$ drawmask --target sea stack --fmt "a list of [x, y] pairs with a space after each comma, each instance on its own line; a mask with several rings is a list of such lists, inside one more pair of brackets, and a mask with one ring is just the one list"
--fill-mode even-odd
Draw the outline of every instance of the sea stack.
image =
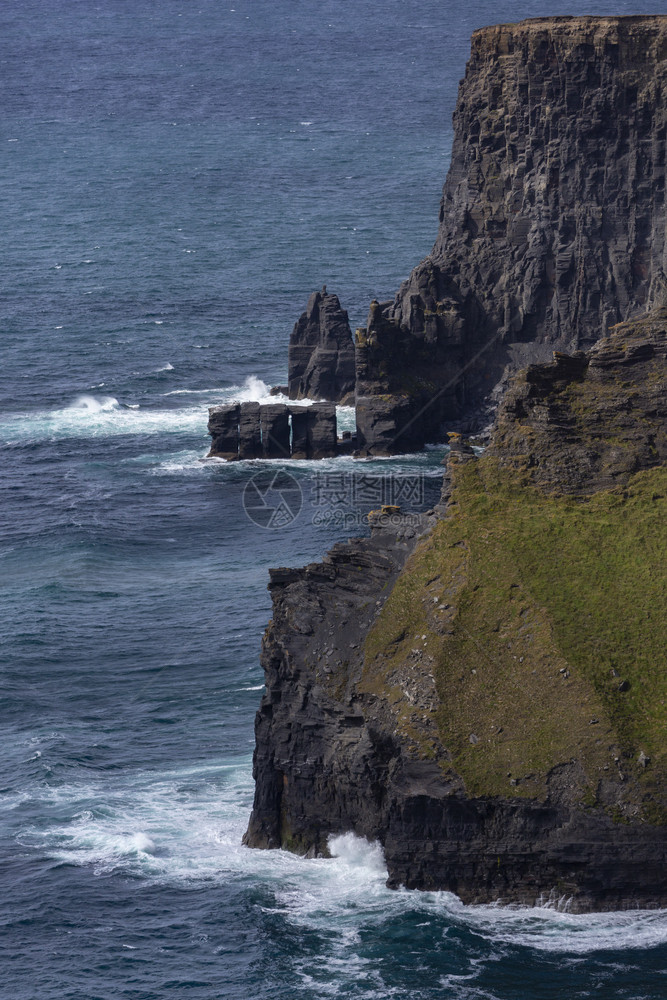
[[288, 356], [288, 394], [291, 401], [309, 398], [339, 403], [354, 403], [355, 365], [354, 347], [347, 312], [341, 308], [338, 296], [327, 292], [325, 285], [322, 290], [313, 293], [310, 297], [305, 311], [296, 323], [290, 338]]

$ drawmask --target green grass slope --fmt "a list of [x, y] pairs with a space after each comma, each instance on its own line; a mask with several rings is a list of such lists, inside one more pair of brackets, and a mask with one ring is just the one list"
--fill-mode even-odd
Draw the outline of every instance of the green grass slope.
[[[432, 671], [441, 703], [436, 715], [440, 739], [470, 795], [528, 796], [543, 799], [554, 790], [560, 764], [568, 771], [567, 797], [585, 807], [602, 806], [619, 819], [640, 817], [657, 823], [666, 819], [661, 797], [667, 765], [665, 746], [667, 654], [667, 469], [662, 466], [633, 475], [625, 486], [581, 498], [547, 495], [527, 483], [516, 485], [492, 455], [451, 466], [453, 492], [449, 515], [420, 546], [398, 581], [366, 643], [365, 687], [375, 690], [419, 649], [418, 670]], [[400, 717], [412, 737], [419, 729], [418, 713], [408, 707]]]

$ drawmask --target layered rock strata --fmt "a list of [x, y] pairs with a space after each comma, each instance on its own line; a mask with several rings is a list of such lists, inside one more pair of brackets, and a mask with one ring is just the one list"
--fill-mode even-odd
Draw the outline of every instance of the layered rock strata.
[[338, 443], [335, 405], [331, 403], [320, 403], [299, 407], [278, 403], [260, 405], [257, 401], [222, 405], [209, 408], [208, 429], [213, 441], [208, 457], [224, 458], [229, 461], [260, 458], [269, 459], [318, 459], [335, 456], [340, 451], [349, 450], [349, 442]]
[[327, 854], [327, 836], [350, 830], [383, 844], [391, 886], [451, 890], [468, 902], [561, 900], [577, 910], [667, 906], [665, 759], [665, 509], [667, 490], [664, 401], [667, 396], [667, 312], [659, 311], [643, 320], [613, 328], [594, 350], [530, 367], [511, 384], [489, 449], [481, 459], [455, 437], [439, 514], [378, 519], [370, 538], [337, 545], [321, 564], [270, 573], [274, 612], [261, 649], [267, 687], [256, 719], [255, 800], [245, 842], [254, 847], [281, 847], [307, 854]]
[[255, 804], [244, 842], [256, 848], [283, 847], [312, 855], [327, 852], [327, 836], [333, 831], [353, 829], [374, 837], [380, 833], [375, 808], [385, 795], [386, 768], [375, 761], [375, 741], [393, 743], [390, 735], [368, 727], [363, 698], [359, 698], [349, 682], [363, 664], [365, 636], [376, 619], [404, 562], [429, 524], [427, 516], [377, 518], [370, 539], [356, 539], [336, 545], [321, 562], [301, 569], [271, 569], [269, 586], [275, 613], [263, 639], [261, 661], [265, 671], [266, 691], [256, 722], [256, 747], [253, 771], [256, 783]]
[[337, 296], [327, 292], [325, 287], [310, 296], [306, 310], [295, 324], [290, 338], [288, 356], [288, 396], [293, 400], [309, 398], [334, 402], [353, 402], [355, 383], [355, 366], [354, 347], [347, 314], [341, 307]]
[[506, 371], [549, 358], [554, 349], [570, 353], [591, 346], [603, 330], [665, 300], [665, 157], [667, 126], [667, 16], [541, 18], [474, 31], [470, 58], [457, 100], [451, 164], [442, 197], [438, 237], [430, 255], [415, 268], [392, 302], [372, 302], [366, 326], [356, 332], [357, 420], [360, 448], [369, 453], [402, 452], [440, 437], [443, 421], [453, 421], [477, 408]]

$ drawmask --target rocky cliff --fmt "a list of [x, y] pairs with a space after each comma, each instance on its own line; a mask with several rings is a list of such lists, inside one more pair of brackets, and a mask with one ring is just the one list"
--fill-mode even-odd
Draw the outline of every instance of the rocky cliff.
[[256, 722], [255, 799], [246, 844], [326, 854], [328, 835], [349, 830], [383, 843], [391, 886], [452, 890], [465, 901], [567, 899], [575, 910], [667, 905], [665, 839], [667, 591], [665, 581], [667, 471], [665, 437], [667, 385], [667, 310], [635, 322], [616, 326], [592, 350], [530, 367], [513, 381], [499, 414], [491, 447], [478, 459], [465, 447], [453, 447], [439, 512], [417, 518], [377, 518], [371, 538], [338, 545], [322, 564], [271, 573], [274, 612], [262, 649], [267, 688]]
[[667, 125], [667, 17], [541, 19], [477, 31], [457, 107], [452, 163], [443, 194], [439, 237], [430, 257], [417, 267], [392, 303], [372, 303], [367, 326], [356, 335], [357, 421], [361, 448], [371, 452], [404, 451], [438, 435], [442, 422], [469, 412], [504, 375], [504, 393], [489, 446], [480, 458], [454, 434], [440, 503], [429, 515], [375, 517], [371, 537], [336, 546], [320, 565], [271, 572], [273, 615], [261, 651], [267, 686], [256, 721], [255, 800], [245, 843], [325, 855], [329, 835], [349, 830], [383, 843], [391, 886], [452, 890], [466, 901], [566, 899], [579, 910], [667, 905], [665, 701], [667, 697], [667, 333], [664, 184]]
[[371, 304], [367, 325], [356, 334], [357, 418], [360, 447], [370, 453], [405, 451], [439, 437], [442, 423], [473, 413], [506, 372], [549, 357], [554, 349], [570, 352], [591, 346], [603, 330], [665, 300], [665, 153], [667, 129], [667, 16], [543, 18], [481, 29], [473, 33], [471, 56], [459, 91], [451, 165], [442, 196], [438, 237], [432, 251], [403, 284], [393, 302]]

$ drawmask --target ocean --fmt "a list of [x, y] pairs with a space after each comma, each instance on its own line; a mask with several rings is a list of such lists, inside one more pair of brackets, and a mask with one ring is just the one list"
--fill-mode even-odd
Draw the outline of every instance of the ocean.
[[[307, 859], [240, 846], [252, 803], [253, 721], [264, 683], [258, 660], [261, 635], [270, 615], [267, 567], [314, 562], [337, 540], [367, 531], [368, 483], [409, 484], [419, 509], [431, 507], [439, 492], [443, 446], [393, 460], [291, 462], [300, 500], [279, 526], [261, 527], [245, 513], [244, 494], [260, 465], [207, 460], [207, 406], [230, 399], [266, 399], [270, 386], [286, 381], [288, 334], [311, 293], [325, 282], [360, 326], [372, 297], [389, 298], [435, 240], [439, 199], [451, 151], [451, 116], [474, 27], [541, 14], [580, 13], [574, 2], [299, 0], [5, 0], [0, 9], [2, 270], [0, 400], [0, 677], [0, 996], [5, 1000], [254, 1000], [350, 998], [357, 1000], [540, 1000], [587, 997], [656, 1000], [665, 996], [667, 913], [659, 911], [580, 916], [552, 907], [464, 906], [450, 894], [387, 890], [381, 849], [345, 833], [331, 842], [332, 860]], [[587, 4], [588, 13], [651, 13], [655, 3]], [[352, 411], [340, 410], [340, 427], [351, 426]]]

